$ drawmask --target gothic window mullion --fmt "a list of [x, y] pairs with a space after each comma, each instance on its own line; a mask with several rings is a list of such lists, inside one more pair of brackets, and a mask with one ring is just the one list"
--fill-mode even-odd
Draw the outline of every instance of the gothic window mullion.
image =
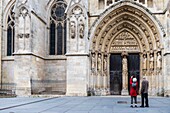
[[55, 28], [56, 30], [56, 26], [53, 20], [50, 25], [50, 55], [55, 55], [55, 48], [56, 42], [55, 44], [56, 37], [55, 32], [56, 34]]
[[11, 53], [12, 51], [11, 56], [14, 51], [14, 28], [12, 26], [11, 31]]
[[14, 5], [10, 10], [7, 20], [7, 26], [8, 24], [7, 31], [7, 41], [6, 39], [7, 46], [6, 55], [8, 56], [12, 56], [13, 51], [14, 53], [15, 45], [14, 47], [15, 43], [15, 39], [14, 41], [15, 35], [15, 18], [14, 17], [15, 13], [13, 11]]
[[63, 39], [63, 35], [62, 24], [60, 22], [57, 27], [57, 55], [62, 55]]
[[63, 33], [62, 37], [62, 41], [63, 39], [62, 44], [62, 54], [66, 54], [64, 52], [65, 43], [63, 42], [65, 42], [64, 35], [64, 26], [62, 22], [62, 35]]
[[63, 29], [64, 33], [64, 55], [66, 52], [66, 32], [67, 34], [66, 27], [66, 22], [64, 22], [64, 28], [63, 26], [64, 30]]
[[55, 33], [56, 33], [55, 38], [55, 55], [57, 55], [58, 50], [57, 46], [58, 38], [58, 33], [57, 29], [58, 27], [58, 23], [56, 24]]

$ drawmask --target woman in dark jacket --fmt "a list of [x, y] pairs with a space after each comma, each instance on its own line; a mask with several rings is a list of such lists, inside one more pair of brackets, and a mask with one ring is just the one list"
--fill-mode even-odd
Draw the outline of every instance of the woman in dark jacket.
[[137, 107], [137, 93], [138, 89], [136, 88], [138, 88], [138, 84], [137, 80], [135, 76], [132, 76], [130, 79], [130, 90], [131, 102], [131, 106], [129, 107], [133, 107], [133, 100], [133, 98], [135, 102], [135, 106], [134, 107]]

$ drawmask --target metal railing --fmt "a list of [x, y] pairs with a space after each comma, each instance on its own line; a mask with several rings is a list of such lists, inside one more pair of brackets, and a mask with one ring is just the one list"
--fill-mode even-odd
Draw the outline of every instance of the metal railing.
[[0, 86], [0, 97], [7, 97], [5, 96], [9, 97], [13, 97], [16, 96], [15, 92], [16, 88], [16, 84], [14, 83], [1, 83]]

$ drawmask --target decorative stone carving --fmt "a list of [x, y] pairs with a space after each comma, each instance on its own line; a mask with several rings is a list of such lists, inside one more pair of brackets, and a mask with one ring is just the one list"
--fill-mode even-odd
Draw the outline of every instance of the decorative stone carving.
[[143, 70], [146, 70], [147, 68], [147, 58], [145, 53], [143, 56]]
[[101, 72], [101, 54], [99, 52], [97, 62], [97, 66], [98, 72]]
[[105, 73], [107, 70], [107, 55], [104, 55], [104, 58], [103, 69]]
[[85, 27], [83, 18], [82, 16], [79, 20], [79, 34], [80, 38], [83, 38], [84, 36], [84, 31]]
[[139, 51], [139, 48], [138, 43], [134, 37], [134, 36], [129, 33], [129, 32], [123, 31], [125, 32], [120, 33], [115, 39], [112, 44], [111, 51], [111, 52], [116, 51]]
[[162, 59], [161, 52], [157, 52], [157, 69], [161, 69], [162, 67]]
[[71, 21], [70, 24], [70, 32], [71, 38], [75, 38], [76, 33], [75, 32], [76, 26], [75, 25], [75, 21]]
[[91, 65], [92, 67], [93, 72], [95, 68], [95, 53], [92, 53], [92, 63]]
[[70, 17], [70, 34], [71, 38], [80, 37], [78, 38], [83, 38], [84, 37], [85, 25], [85, 18], [82, 8], [78, 6], [75, 6], [72, 10]]
[[154, 58], [152, 52], [150, 55], [150, 61], [149, 62], [150, 66], [150, 70], [153, 70], [154, 68]]
[[112, 4], [112, 0], [107, 0], [107, 5], [108, 5]]
[[149, 43], [150, 50], [153, 50], [153, 46], [152, 43]]
[[30, 39], [28, 39], [30, 36], [30, 17], [28, 13], [28, 11], [25, 7], [21, 7], [19, 11], [18, 26], [18, 36], [19, 40], [18, 47], [18, 51], [22, 50], [26, 50], [29, 51], [30, 49]]
[[81, 1], [79, 0], [74, 0], [75, 3], [79, 3]]
[[123, 51], [125, 52], [122, 52], [122, 58], [123, 56], [122, 63], [122, 67], [123, 65], [122, 70], [123, 82], [124, 80], [123, 85], [123, 90], [127, 90], [128, 84], [127, 80], [128, 82], [128, 71], [127, 58], [127, 52]]
[[28, 10], [24, 7], [23, 6], [20, 10], [19, 19], [19, 34], [24, 34], [24, 35], [28, 33], [30, 33], [30, 27], [29, 23], [30, 19], [28, 14]]

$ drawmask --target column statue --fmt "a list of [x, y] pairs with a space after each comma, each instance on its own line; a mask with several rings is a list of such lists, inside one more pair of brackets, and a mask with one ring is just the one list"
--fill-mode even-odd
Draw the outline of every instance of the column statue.
[[160, 52], [158, 52], [157, 55], [157, 69], [161, 69], [162, 65], [161, 67], [162, 63], [162, 58]]
[[127, 59], [127, 53], [125, 52], [123, 53], [122, 54], [123, 57], [122, 62], [122, 78], [123, 76], [122, 84], [123, 88], [122, 89], [122, 95], [128, 95], [128, 66], [127, 62], [128, 64]]
[[153, 70], [154, 68], [154, 59], [153, 54], [150, 54], [150, 62], [149, 60], [150, 65], [150, 69]]
[[103, 66], [104, 72], [107, 71], [107, 56], [105, 54], [104, 59], [104, 68]]
[[80, 18], [79, 23], [79, 32], [80, 38], [83, 38], [84, 36], [84, 23], [82, 19], [83, 18]]
[[71, 38], [75, 38], [75, 33], [76, 35], [75, 30], [75, 23], [76, 22], [72, 21], [70, 23], [70, 32]]
[[146, 54], [144, 54], [143, 57], [143, 69], [146, 70], [147, 68], [147, 61]]
[[92, 53], [92, 60], [91, 64], [92, 63], [91, 65], [92, 67], [93, 72], [95, 68], [95, 53]]
[[122, 71], [123, 77], [125, 77], [124, 81], [125, 80], [124, 88], [127, 89], [127, 82], [126, 77], [128, 76], [128, 72], [127, 59], [125, 55], [124, 54], [122, 62], [123, 68], [123, 73]]
[[99, 52], [98, 57], [98, 63], [97, 61], [98, 65], [97, 63], [97, 68], [100, 73], [101, 69], [101, 54]]

